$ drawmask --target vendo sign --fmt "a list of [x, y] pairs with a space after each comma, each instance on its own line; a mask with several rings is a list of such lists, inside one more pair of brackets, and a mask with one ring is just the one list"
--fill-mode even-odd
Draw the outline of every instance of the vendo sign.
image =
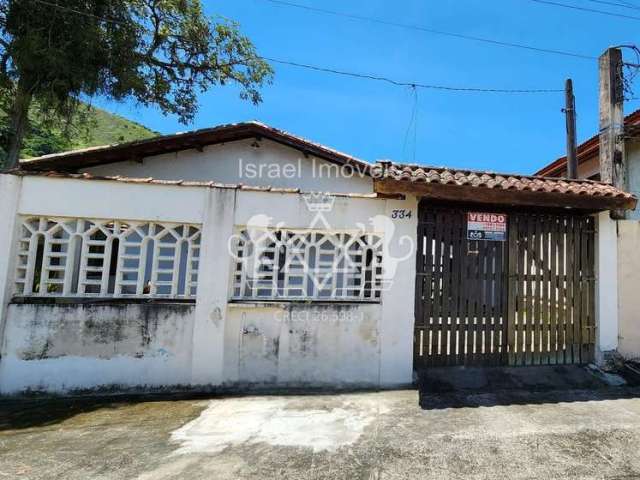
[[474, 212], [468, 212], [467, 217], [467, 240], [474, 240], [497, 241], [506, 241], [507, 233], [507, 215], [498, 213]]

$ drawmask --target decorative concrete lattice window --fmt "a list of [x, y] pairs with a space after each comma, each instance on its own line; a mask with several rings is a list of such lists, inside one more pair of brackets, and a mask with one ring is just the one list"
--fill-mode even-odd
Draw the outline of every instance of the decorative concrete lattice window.
[[331, 233], [287, 230], [255, 229], [251, 228], [240, 232], [235, 239], [234, 299], [262, 299], [372, 301], [379, 301], [382, 284], [382, 237], [373, 234], [351, 233]]
[[89, 219], [31, 217], [23, 219], [20, 233], [16, 285], [16, 294], [28, 296], [50, 296], [145, 297], [194, 298], [196, 293], [200, 245], [200, 228], [196, 225]]

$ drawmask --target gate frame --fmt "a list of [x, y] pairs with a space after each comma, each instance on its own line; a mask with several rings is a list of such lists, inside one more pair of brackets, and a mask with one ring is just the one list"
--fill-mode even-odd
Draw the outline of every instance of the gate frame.
[[[593, 217], [593, 230], [585, 233], [593, 233], [590, 260], [592, 266], [587, 270], [592, 272], [591, 285], [586, 284], [590, 295], [589, 314], [590, 324], [585, 327], [581, 324], [581, 332], [587, 327], [588, 344], [583, 342], [583, 333], [581, 333], [580, 351], [586, 346], [590, 348], [588, 361], [578, 362], [582, 364], [594, 361], [602, 362], [602, 341], [599, 334], [599, 329], [604, 313], [602, 300], [602, 282], [598, 282], [598, 275], [607, 259], [615, 249], [605, 248], [606, 256], [602, 255], [603, 242], [599, 234], [599, 227], [609, 219], [608, 211], [594, 215], [594, 211], [568, 209], [503, 205], [497, 204], [480, 204], [469, 202], [457, 202], [436, 200], [421, 196], [418, 200], [418, 222], [416, 234], [418, 249], [416, 256], [416, 275], [414, 324], [413, 369], [417, 370], [429, 367], [418, 360], [420, 347], [417, 336], [420, 323], [427, 332], [427, 326], [419, 318], [423, 311], [422, 307], [420, 278], [422, 255], [421, 225], [425, 208], [444, 210], [453, 210], [504, 213], [508, 215], [508, 235], [506, 243], [506, 262], [503, 271], [506, 297], [503, 305], [504, 331], [507, 336], [507, 346], [511, 343], [511, 328], [515, 321], [516, 309], [516, 297], [513, 293], [512, 281], [517, 269], [517, 264], [511, 259], [516, 258], [518, 250], [517, 241], [511, 241], [514, 237], [513, 220], [515, 215], [531, 214], [573, 218]], [[513, 352], [508, 350], [500, 352], [501, 365], [514, 366]], [[610, 247], [611, 239], [611, 225], [608, 225], [609, 238], [605, 243]], [[615, 287], [606, 289], [610, 296], [613, 289], [617, 293], [617, 280]], [[545, 363], [539, 362], [534, 364], [560, 364], [549, 361]], [[615, 322], [617, 334], [617, 307]], [[609, 273], [606, 278], [614, 278]], [[611, 306], [611, 301], [603, 303]], [[609, 336], [612, 329], [608, 328]], [[610, 344], [612, 339], [608, 338]]]

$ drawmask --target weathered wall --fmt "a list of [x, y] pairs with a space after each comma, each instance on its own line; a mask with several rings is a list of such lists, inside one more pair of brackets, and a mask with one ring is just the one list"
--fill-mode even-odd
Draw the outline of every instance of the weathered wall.
[[636, 220], [618, 221], [618, 280], [619, 290], [618, 294], [619, 316], [619, 353], [628, 358], [640, 358], [640, 296], [639, 292], [640, 278], [640, 257], [639, 253], [640, 243], [640, 223]]
[[[196, 305], [178, 310], [158, 305], [100, 306], [11, 305], [0, 310], [0, 325], [7, 319], [0, 363], [0, 392], [13, 392], [31, 388], [56, 391], [112, 385], [121, 386], [212, 386], [257, 383], [271, 383], [307, 385], [404, 385], [412, 382], [412, 352], [414, 316], [415, 244], [417, 201], [413, 196], [403, 200], [337, 196], [332, 210], [323, 215], [328, 225], [318, 224], [312, 228], [336, 230], [363, 228], [367, 232], [384, 235], [384, 267], [393, 273], [379, 304], [281, 304], [257, 305], [253, 302], [230, 305], [232, 268], [227, 246], [229, 237], [258, 214], [272, 226], [281, 223], [289, 228], [310, 228], [316, 214], [310, 211], [302, 195], [292, 194], [114, 182], [0, 175], [0, 180], [9, 187], [0, 190], [0, 205], [6, 218], [15, 218], [15, 214], [187, 222], [202, 225], [201, 267]], [[9, 260], [0, 263], [0, 286], [9, 292], [13, 289], [15, 242], [15, 223], [7, 222], [0, 231], [0, 245]], [[145, 337], [140, 321], [156, 316], [159, 323]], [[394, 209], [402, 209], [412, 214], [391, 220]], [[97, 337], [96, 328], [109, 333]]]
[[[60, 391], [108, 386], [123, 387], [149, 387], [187, 385], [192, 383], [193, 334], [197, 316], [193, 305], [168, 306], [135, 304], [114, 306], [94, 305], [6, 305], [14, 289], [15, 257], [17, 238], [15, 224], [7, 220], [0, 230], [0, 248], [4, 245], [0, 269], [4, 269], [0, 284], [9, 292], [0, 310], [0, 326], [7, 325], [0, 346], [2, 354], [0, 361], [0, 392], [14, 392], [27, 389], [42, 389]], [[210, 200], [209, 189], [75, 180], [70, 179], [0, 175], [0, 207], [3, 211], [3, 218], [12, 219], [19, 215], [38, 215], [178, 222], [202, 224]], [[114, 335], [106, 342], [93, 336], [94, 326]], [[142, 332], [149, 321], [148, 334]], [[215, 229], [215, 224], [210, 226], [210, 235]], [[234, 196], [236, 191], [224, 190]]]
[[252, 147], [253, 139], [205, 147], [202, 152], [194, 149], [144, 158], [141, 162], [129, 161], [93, 167], [83, 170], [98, 175], [120, 175], [134, 177], [153, 177], [158, 179], [171, 180], [177, 179], [263, 186], [269, 186], [285, 188], [299, 188], [303, 191], [320, 191], [338, 193], [373, 193], [373, 186], [371, 178], [362, 178], [355, 175], [351, 178], [339, 174], [338, 166], [329, 162], [312, 156], [306, 157], [299, 151], [268, 140], [261, 141], [259, 149]]
[[380, 306], [359, 304], [330, 305], [280, 304], [263, 305], [256, 304], [229, 305], [225, 331], [225, 382], [231, 384], [287, 384], [299, 386], [347, 385], [378, 386], [380, 382]]
[[192, 340], [194, 320], [194, 306], [182, 304], [166, 305], [142, 304], [116, 305], [77, 305], [11, 304], [9, 308], [0, 364], [0, 393], [12, 393], [28, 390], [62, 391], [103, 387], [127, 387], [140, 386], [153, 387], [190, 384]]

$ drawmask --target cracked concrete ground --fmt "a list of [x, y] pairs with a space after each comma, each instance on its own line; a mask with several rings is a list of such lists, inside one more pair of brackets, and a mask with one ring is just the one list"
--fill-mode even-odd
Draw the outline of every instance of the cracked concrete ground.
[[514, 394], [515, 402], [509, 402], [509, 393], [458, 393], [423, 395], [421, 409], [417, 390], [327, 395], [255, 396], [196, 399], [119, 398], [4, 401], [0, 403], [0, 479], [217, 479], [390, 479], [411, 478], [526, 479], [530, 478], [615, 479], [640, 478], [640, 389], [565, 390], [561, 392]]

